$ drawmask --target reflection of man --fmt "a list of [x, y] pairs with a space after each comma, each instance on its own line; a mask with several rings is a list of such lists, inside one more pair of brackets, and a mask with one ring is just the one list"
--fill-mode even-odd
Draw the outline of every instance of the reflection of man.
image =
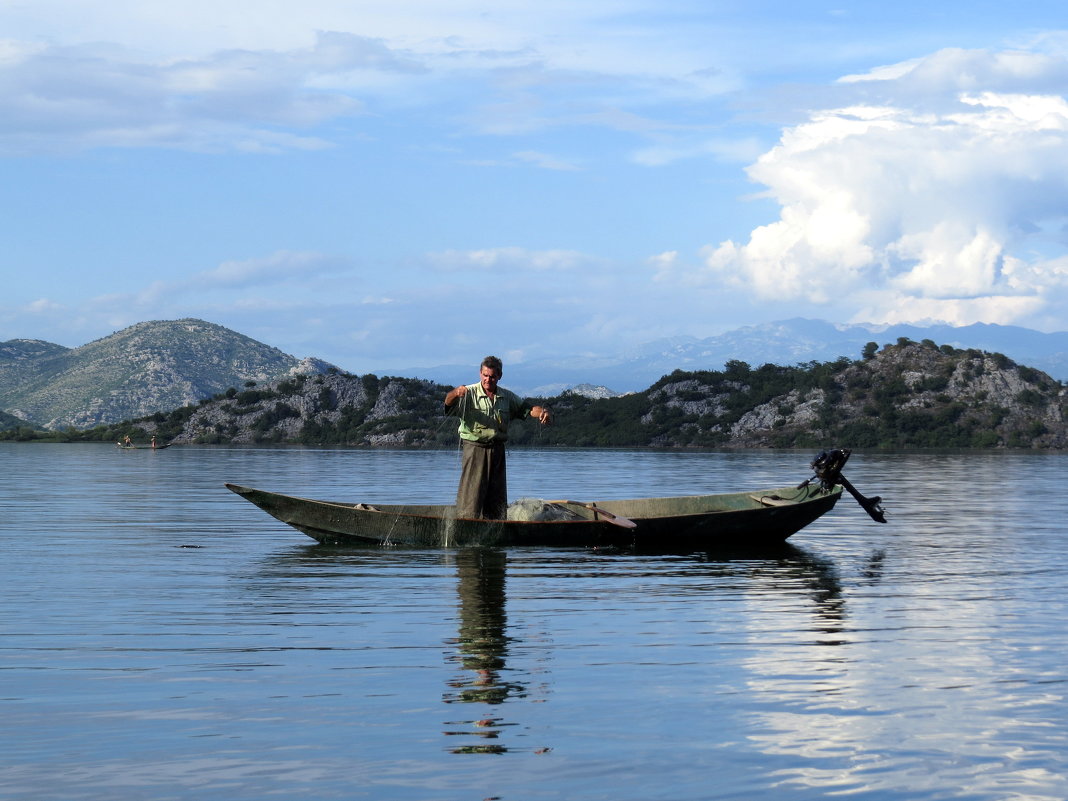
[[465, 703], [485, 704], [478, 710], [450, 716], [445, 733], [449, 737], [464, 736], [479, 738], [473, 742], [462, 740], [448, 749], [454, 754], [480, 753], [504, 754], [510, 748], [499, 741], [509, 724], [500, 716], [505, 712], [498, 706], [513, 698], [525, 697], [528, 691], [524, 683], [505, 680], [504, 674], [515, 675], [518, 671], [507, 667], [506, 662], [509, 639], [507, 635], [505, 579], [506, 557], [503, 551], [495, 549], [461, 549], [456, 555], [459, 597], [459, 627], [456, 653], [449, 656], [449, 662], [460, 664], [456, 676], [448, 681], [443, 700], [446, 704]]
[[479, 383], [458, 386], [445, 395], [445, 404], [449, 412], [460, 417], [459, 434], [463, 446], [462, 471], [456, 502], [456, 516], [462, 518], [504, 519], [507, 511], [507, 488], [505, 454], [508, 424], [511, 420], [534, 416], [544, 425], [552, 420], [548, 409], [522, 400], [509, 390], [497, 386], [504, 370], [501, 360], [494, 356], [488, 356], [481, 362]]

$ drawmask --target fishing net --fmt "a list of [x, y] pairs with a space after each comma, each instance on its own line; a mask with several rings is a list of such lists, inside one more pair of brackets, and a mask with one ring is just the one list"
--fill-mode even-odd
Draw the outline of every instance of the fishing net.
[[507, 520], [526, 521], [547, 521], [583, 519], [582, 515], [559, 504], [551, 503], [541, 499], [533, 498], [522, 498], [515, 501], [508, 506], [507, 515]]

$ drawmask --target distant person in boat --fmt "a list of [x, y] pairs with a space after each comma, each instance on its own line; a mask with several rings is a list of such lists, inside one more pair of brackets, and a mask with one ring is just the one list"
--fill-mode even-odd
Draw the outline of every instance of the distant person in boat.
[[132, 441], [129, 435], [125, 435], [123, 442], [123, 447], [132, 447], [133, 445]]
[[155, 449], [156, 447], [157, 449], [156, 437], [152, 435], [151, 442], [151, 448]]
[[502, 360], [494, 356], [487, 356], [480, 365], [480, 380], [473, 384], [457, 386], [447, 393], [444, 400], [447, 412], [460, 418], [459, 433], [462, 446], [462, 469], [456, 502], [456, 516], [460, 518], [504, 519], [507, 512], [507, 489], [505, 447], [509, 422], [514, 419], [536, 418], [543, 426], [551, 423], [551, 411], [546, 407], [531, 404], [498, 384], [503, 372]]

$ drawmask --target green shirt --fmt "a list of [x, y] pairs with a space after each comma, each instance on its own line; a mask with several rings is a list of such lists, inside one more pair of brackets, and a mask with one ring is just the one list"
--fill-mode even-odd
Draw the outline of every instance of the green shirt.
[[467, 385], [467, 392], [449, 408], [449, 412], [460, 417], [459, 434], [461, 439], [487, 444], [506, 441], [509, 422], [513, 419], [521, 419], [529, 416], [532, 406], [528, 401], [522, 400], [513, 392], [498, 386], [495, 396], [491, 399], [480, 383]]

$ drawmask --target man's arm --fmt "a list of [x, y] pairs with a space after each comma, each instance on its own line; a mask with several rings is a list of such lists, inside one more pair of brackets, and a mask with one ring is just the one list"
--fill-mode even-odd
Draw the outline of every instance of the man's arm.
[[467, 391], [467, 387], [464, 385], [460, 385], [449, 391], [445, 397], [444, 402], [447, 407], [451, 407], [457, 400], [465, 395]]
[[547, 407], [536, 405], [530, 409], [530, 416], [539, 420], [542, 425], [549, 425], [552, 421], [552, 415], [550, 409]]

